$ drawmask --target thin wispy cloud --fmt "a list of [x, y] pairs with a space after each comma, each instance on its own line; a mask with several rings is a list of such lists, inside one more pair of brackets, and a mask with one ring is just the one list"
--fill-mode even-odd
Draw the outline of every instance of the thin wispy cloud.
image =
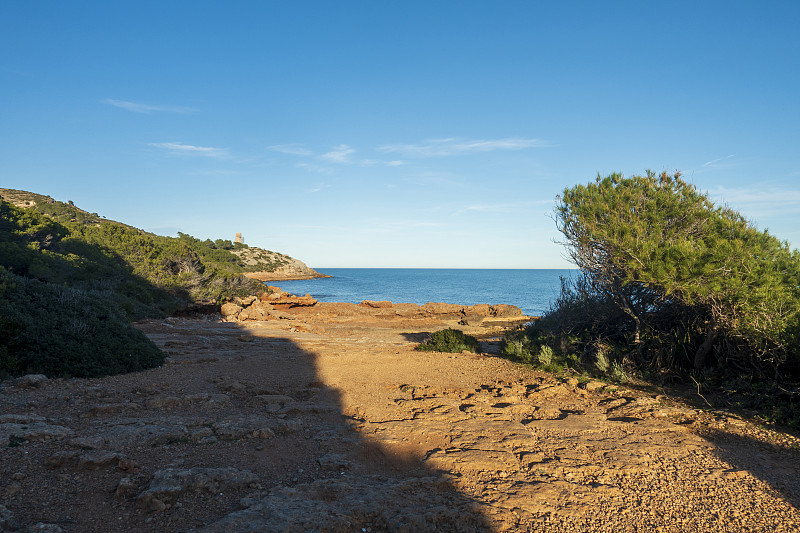
[[294, 165], [296, 168], [300, 168], [308, 170], [322, 174], [332, 174], [333, 171], [329, 168], [324, 166], [318, 165], [311, 163], [299, 162]]
[[431, 186], [450, 187], [463, 187], [465, 184], [450, 172], [424, 171], [414, 176], [407, 177], [405, 181], [413, 185], [427, 187]]
[[312, 155], [312, 151], [304, 147], [303, 145], [295, 143], [288, 144], [274, 145], [269, 147], [270, 150], [285, 154], [301, 156], [308, 156]]
[[160, 143], [148, 143], [148, 145], [161, 149], [173, 155], [186, 155], [212, 157], [224, 157], [229, 155], [226, 149], [211, 147], [206, 147], [186, 144], [175, 142], [164, 142]]
[[361, 233], [369, 234], [380, 233], [397, 233], [403, 235], [407, 235], [408, 231], [414, 229], [427, 229], [444, 227], [445, 226], [442, 222], [427, 221], [415, 219], [399, 219], [397, 220], [373, 220], [359, 229]]
[[316, 193], [328, 188], [330, 188], [331, 185], [327, 183], [321, 183], [317, 185], [308, 190], [307, 192], [312, 193]]
[[332, 149], [332, 150], [322, 155], [321, 157], [326, 160], [336, 163], [346, 163], [350, 162], [349, 157], [351, 154], [355, 153], [356, 150], [345, 144], [340, 144]]
[[732, 188], [718, 187], [708, 192], [714, 197], [721, 199], [726, 203], [738, 205], [754, 205], [777, 208], [788, 207], [794, 210], [800, 211], [800, 189], [768, 189], [764, 190], [760, 189]]
[[706, 162], [702, 164], [702, 167], [714, 167], [721, 166], [720, 163], [736, 156], [732, 154], [727, 156], [714, 159]]
[[545, 205], [553, 205], [553, 199], [547, 199], [543, 200], [520, 202], [484, 204], [475, 204], [469, 205], [458, 211], [457, 213], [469, 212], [492, 213], [504, 213], [522, 210], [528, 210], [536, 206]]
[[453, 138], [437, 139], [424, 141], [418, 144], [389, 144], [378, 147], [379, 151], [386, 153], [398, 153], [410, 157], [431, 157], [450, 156], [463, 154], [487, 152], [501, 150], [517, 150], [550, 147], [551, 143], [538, 139], [516, 138], [474, 140]]
[[469, 205], [464, 208], [465, 211], [489, 213], [499, 213], [506, 212], [518, 209], [521, 207], [519, 204], [478, 204], [474, 205]]
[[113, 99], [106, 99], [101, 102], [110, 105], [136, 113], [145, 114], [149, 114], [159, 112], [178, 113], [187, 114], [196, 112], [198, 109], [182, 106], [156, 105]]

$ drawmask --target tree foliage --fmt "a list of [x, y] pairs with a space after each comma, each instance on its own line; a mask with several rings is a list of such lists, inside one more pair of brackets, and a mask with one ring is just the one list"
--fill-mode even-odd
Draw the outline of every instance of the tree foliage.
[[557, 210], [559, 228], [565, 236], [570, 256], [583, 273], [592, 289], [612, 300], [634, 323], [634, 343], [640, 343], [641, 327], [660, 321], [678, 308], [691, 311], [683, 318], [693, 323], [685, 330], [696, 335], [692, 329], [700, 329], [705, 333], [692, 361], [697, 370], [702, 368], [711, 349], [725, 341], [730, 355], [746, 352], [762, 362], [778, 364], [786, 360], [797, 341], [798, 313], [800, 309], [800, 256], [785, 243], [753, 227], [738, 213], [725, 207], [715, 206], [707, 196], [676, 175], [649, 173], [626, 179], [619, 174], [597, 179], [595, 183], [565, 190]]
[[800, 254], [768, 233], [757, 229], [736, 211], [715, 204], [704, 194], [675, 174], [648, 174], [625, 178], [620, 173], [598, 178], [592, 183], [566, 189], [558, 199], [556, 221], [569, 256], [579, 268], [579, 273], [562, 287], [562, 295], [543, 319], [507, 340], [506, 351], [510, 354], [521, 351], [536, 352], [544, 345], [553, 347], [556, 360], [578, 362], [586, 369], [615, 369], [620, 376], [631, 370], [673, 374], [691, 370], [747, 371], [778, 378], [796, 376], [800, 370]]

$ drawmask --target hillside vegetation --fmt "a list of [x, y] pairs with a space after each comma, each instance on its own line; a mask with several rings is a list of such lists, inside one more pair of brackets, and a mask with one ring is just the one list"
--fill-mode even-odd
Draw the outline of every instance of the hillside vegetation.
[[563, 284], [561, 296], [548, 313], [530, 327], [505, 339], [505, 353], [544, 367], [600, 374], [623, 381], [635, 376], [658, 382], [693, 379], [699, 388], [719, 391], [726, 406], [755, 407], [771, 419], [800, 427], [800, 394], [794, 384], [800, 376], [800, 253], [764, 231], [755, 228], [737, 212], [713, 204], [708, 197], [676, 175], [649, 173], [629, 178], [616, 174], [565, 190], [556, 209], [556, 220], [570, 257], [580, 269], [579, 276]]
[[192, 304], [223, 301], [237, 295], [253, 294], [263, 289], [262, 284], [241, 275], [246, 272], [275, 270], [291, 258], [222, 239], [202, 241], [184, 233], [175, 238], [159, 236], [86, 212], [69, 203], [55, 201], [48, 197], [22, 191], [0, 189], [0, 377], [34, 372], [62, 376], [96, 376], [146, 368], [161, 364], [163, 356], [148, 340], [130, 325], [131, 320], [165, 315]]

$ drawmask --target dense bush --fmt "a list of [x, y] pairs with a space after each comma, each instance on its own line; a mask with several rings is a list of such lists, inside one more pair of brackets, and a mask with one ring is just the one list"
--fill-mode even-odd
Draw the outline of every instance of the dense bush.
[[108, 292], [100, 289], [86, 290], [72, 288], [15, 275], [0, 266], [0, 378], [30, 373], [38, 373], [55, 376], [93, 377], [152, 368], [163, 363], [164, 355], [145, 335], [131, 326], [124, 311], [114, 306]]
[[[775, 384], [800, 377], [800, 254], [774, 237], [751, 226], [738, 212], [714, 205], [708, 197], [676, 175], [650, 173], [626, 179], [619, 173], [565, 190], [556, 209], [556, 220], [571, 259], [581, 270], [569, 280], [563, 280], [561, 295], [547, 314], [527, 328], [507, 335], [502, 348], [505, 354], [543, 367], [576, 369], [625, 381], [632, 373], [662, 381], [692, 374], [709, 386], [723, 387], [744, 376], [758, 385], [747, 390], [785, 390]], [[786, 401], [762, 398], [759, 402], [786, 422], [800, 419], [796, 414], [797, 394], [789, 392]]]
[[480, 347], [479, 343], [475, 337], [463, 333], [462, 331], [454, 329], [444, 329], [432, 333], [429, 339], [417, 346], [415, 350], [422, 351], [431, 351], [453, 353], [459, 353], [463, 351], [480, 352]]

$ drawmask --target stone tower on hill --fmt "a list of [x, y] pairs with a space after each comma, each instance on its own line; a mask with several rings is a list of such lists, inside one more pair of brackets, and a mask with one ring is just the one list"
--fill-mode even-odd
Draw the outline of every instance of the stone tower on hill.
[[243, 243], [242, 236], [243, 235], [239, 232], [238, 231], [235, 235], [235, 242], [238, 243]]

